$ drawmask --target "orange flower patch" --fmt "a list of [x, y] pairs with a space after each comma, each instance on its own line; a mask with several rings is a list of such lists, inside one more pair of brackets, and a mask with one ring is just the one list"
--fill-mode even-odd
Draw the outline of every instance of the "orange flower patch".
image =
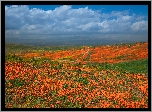
[[[88, 47], [84, 47], [80, 49], [76, 49], [60, 51], [55, 51], [52, 53], [45, 51], [41, 54], [28, 52], [21, 56], [30, 61], [26, 61], [20, 62], [21, 61], [11, 62], [5, 62], [5, 93], [6, 97], [5, 102], [7, 108], [15, 108], [14, 104], [18, 104], [18, 108], [24, 107], [35, 108], [39, 108], [42, 106], [49, 108], [55, 108], [62, 105], [66, 107], [72, 106], [80, 108], [84, 107], [87, 108], [148, 108], [148, 77], [143, 73], [136, 73], [132, 74], [127, 71], [123, 72], [120, 70], [109, 70], [108, 68], [103, 70], [97, 70], [98, 64], [103, 62], [110, 63], [116, 63], [120, 62], [136, 60], [148, 58], [148, 43], [138, 43], [130, 46], [128, 45], [123, 45], [115, 46], [117, 45], [106, 46]], [[46, 61], [36, 60], [29, 60], [36, 57], [45, 58], [50, 58]], [[45, 106], [40, 103], [45, 101]]]

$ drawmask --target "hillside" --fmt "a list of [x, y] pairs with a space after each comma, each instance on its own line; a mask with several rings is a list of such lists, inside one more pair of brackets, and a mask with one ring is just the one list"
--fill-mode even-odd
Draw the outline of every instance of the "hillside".
[[48, 108], [148, 108], [148, 42], [143, 42], [141, 43], [124, 44], [120, 44], [97, 46], [62, 46], [58, 47], [44, 46], [29, 46], [13, 44], [5, 44], [5, 88], [6, 88], [5, 95], [6, 97], [5, 102], [5, 106], [8, 108], [16, 107], [19, 108], [23, 107]]

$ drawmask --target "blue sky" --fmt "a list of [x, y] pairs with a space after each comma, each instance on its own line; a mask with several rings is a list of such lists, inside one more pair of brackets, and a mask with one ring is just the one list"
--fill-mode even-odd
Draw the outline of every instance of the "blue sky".
[[[107, 12], [107, 13], [112, 11], [114, 10], [118, 11], [122, 11], [127, 9], [127, 10], [129, 9], [133, 11], [133, 12], [137, 14], [141, 13], [143, 14], [147, 14], [148, 7], [147, 5], [72, 5], [72, 8], [76, 9], [83, 8], [87, 7], [88, 6], [89, 9], [96, 10], [102, 10], [102, 9]], [[52, 6], [48, 5], [29, 5], [29, 9], [36, 8], [38, 8], [46, 11], [49, 10], [53, 10], [57, 7], [59, 7], [62, 5], [50, 5]], [[140, 12], [139, 10], [140, 8]]]
[[[11, 38], [15, 37], [31, 39], [32, 38], [50, 39], [57, 38], [61, 38], [67, 36], [68, 39], [78, 37], [75, 35], [85, 35], [85, 38], [95, 35], [98, 38], [105, 38], [121, 40], [146, 41], [148, 40], [148, 5], [28, 5], [20, 6], [14, 5], [12, 6], [5, 6], [5, 38]], [[36, 36], [31, 37], [35, 34]]]

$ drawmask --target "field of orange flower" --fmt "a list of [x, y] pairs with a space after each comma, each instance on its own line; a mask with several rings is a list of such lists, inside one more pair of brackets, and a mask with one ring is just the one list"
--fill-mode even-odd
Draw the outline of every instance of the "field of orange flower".
[[[8, 53], [8, 47], [6, 47], [5, 64], [5, 107], [8, 108], [148, 108], [148, 42], [143, 43], [125, 44], [114, 45], [108, 46], [89, 46], [85, 46], [78, 48], [73, 48], [61, 50], [46, 49], [48, 50], [37, 49], [29, 51], [19, 50], [15, 52]], [[14, 47], [11, 46], [9, 50]]]

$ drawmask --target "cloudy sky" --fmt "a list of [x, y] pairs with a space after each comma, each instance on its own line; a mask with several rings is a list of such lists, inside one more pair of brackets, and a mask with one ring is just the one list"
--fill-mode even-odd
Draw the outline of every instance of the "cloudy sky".
[[87, 5], [31, 5], [14, 5], [10, 6], [6, 5], [5, 8], [5, 39], [9, 38], [14, 39], [18, 38], [23, 39], [52, 39], [59, 38], [57, 39], [63, 38], [70, 39], [79, 37], [84, 38], [106, 38], [119, 40], [142, 41], [148, 41], [148, 6], [144, 5]]

